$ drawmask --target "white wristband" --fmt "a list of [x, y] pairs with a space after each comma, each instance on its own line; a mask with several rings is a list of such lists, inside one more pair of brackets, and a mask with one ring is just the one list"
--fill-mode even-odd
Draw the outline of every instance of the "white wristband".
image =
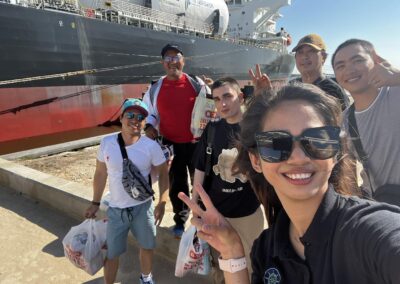
[[247, 266], [246, 258], [244, 257], [237, 259], [229, 259], [225, 260], [220, 257], [218, 259], [220, 269], [227, 272], [234, 273], [242, 270], [248, 267]]

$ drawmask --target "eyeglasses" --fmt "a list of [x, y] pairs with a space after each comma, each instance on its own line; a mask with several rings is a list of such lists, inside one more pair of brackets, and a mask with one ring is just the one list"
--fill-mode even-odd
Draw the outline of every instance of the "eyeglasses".
[[129, 119], [133, 119], [137, 118], [135, 119], [140, 122], [144, 120], [145, 118], [145, 116], [144, 115], [139, 113], [140, 114], [136, 114], [132, 112], [125, 112], [124, 115], [125, 118]]
[[165, 60], [163, 61], [167, 63], [174, 62], [179, 62], [182, 57], [183, 56], [179, 54], [175, 56], [164, 56], [163, 60]]
[[322, 126], [324, 127], [311, 128], [305, 129], [300, 136], [293, 136], [289, 133], [285, 131], [275, 131], [259, 132], [255, 134], [255, 139], [257, 144], [257, 148], [260, 156], [265, 162], [276, 163], [288, 160], [293, 150], [293, 145], [294, 141], [300, 142], [301, 147], [306, 155], [312, 159], [323, 160], [334, 157], [341, 150], [340, 141], [340, 128], [335, 126]]

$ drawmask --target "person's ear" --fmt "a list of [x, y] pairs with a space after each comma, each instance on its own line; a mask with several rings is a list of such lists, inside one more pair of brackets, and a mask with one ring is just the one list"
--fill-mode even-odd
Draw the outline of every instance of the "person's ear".
[[249, 152], [248, 154], [253, 168], [256, 172], [261, 173], [262, 173], [261, 163], [260, 158], [258, 154], [256, 154]]
[[241, 91], [238, 95], [240, 103], [243, 104], [244, 102], [244, 95]]
[[321, 52], [321, 53], [323, 61], [324, 64], [326, 60], [328, 55], [323, 49]]

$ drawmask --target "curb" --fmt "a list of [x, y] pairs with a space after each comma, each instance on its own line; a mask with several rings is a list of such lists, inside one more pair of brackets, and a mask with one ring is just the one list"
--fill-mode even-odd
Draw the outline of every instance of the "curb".
[[114, 133], [107, 133], [109, 134], [97, 136], [89, 138], [68, 142], [47, 146], [34, 149], [27, 150], [13, 153], [0, 156], [2, 158], [7, 160], [28, 159], [32, 159], [47, 155], [52, 155], [68, 151], [75, 150], [99, 144], [102, 138], [109, 135]]
[[[4, 159], [0, 157], [0, 185], [25, 195], [61, 212], [66, 215], [71, 217], [79, 221], [83, 221], [86, 208], [91, 204], [92, 192], [91, 188], [75, 182], [69, 181], [26, 167]], [[168, 227], [157, 227], [157, 246], [155, 253], [160, 255], [166, 258], [170, 261], [175, 262], [177, 255], [179, 245], [179, 241], [173, 237]], [[172, 222], [166, 222], [168, 219], [172, 221], [172, 214], [166, 212], [163, 222], [167, 224]], [[136, 242], [130, 234], [129, 242], [136, 245]], [[97, 217], [105, 218], [105, 212], [101, 212]]]

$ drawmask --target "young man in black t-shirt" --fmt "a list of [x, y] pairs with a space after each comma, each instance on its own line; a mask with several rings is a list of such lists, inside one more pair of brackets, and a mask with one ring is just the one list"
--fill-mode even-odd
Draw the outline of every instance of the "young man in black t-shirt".
[[[244, 100], [243, 95], [236, 80], [232, 78], [223, 78], [214, 82], [212, 86], [212, 94], [217, 110], [218, 114], [222, 119], [217, 122], [209, 122], [197, 146], [195, 157], [195, 164], [194, 184], [202, 184], [209, 195], [213, 203], [218, 210], [231, 224], [239, 234], [244, 244], [246, 259], [250, 263], [249, 255], [253, 242], [259, 235], [264, 227], [264, 219], [259, 202], [245, 176], [241, 174], [233, 176], [231, 168], [233, 163], [236, 158], [238, 151], [235, 147], [235, 140], [240, 131], [239, 123], [242, 119], [243, 112], [242, 107]], [[214, 283], [224, 283], [224, 279], [223, 272], [219, 269], [216, 259], [219, 256], [217, 251], [211, 249], [213, 259], [213, 275]], [[207, 148], [211, 141], [211, 157], [208, 159]], [[206, 175], [207, 162], [210, 162], [210, 170], [208, 175]], [[195, 200], [199, 197], [194, 189], [193, 196]], [[209, 135], [214, 136], [210, 140]], [[213, 128], [212, 132], [208, 128]]]

